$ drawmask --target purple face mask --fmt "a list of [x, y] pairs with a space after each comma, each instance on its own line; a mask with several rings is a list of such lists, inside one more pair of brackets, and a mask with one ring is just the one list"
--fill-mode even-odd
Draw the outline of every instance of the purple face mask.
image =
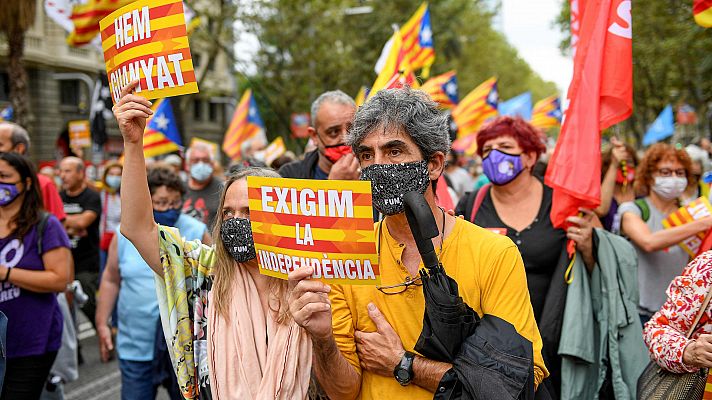
[[0, 183], [0, 207], [3, 207], [11, 203], [18, 197], [20, 193], [17, 188], [16, 184], [4, 183]]
[[518, 176], [524, 168], [522, 165], [520, 155], [513, 155], [494, 149], [488, 155], [483, 161], [482, 165], [484, 173], [491, 182], [495, 185], [504, 185], [510, 182]]

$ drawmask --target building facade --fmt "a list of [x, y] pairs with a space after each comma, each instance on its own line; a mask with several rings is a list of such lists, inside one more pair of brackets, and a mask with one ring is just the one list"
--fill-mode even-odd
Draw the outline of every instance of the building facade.
[[[97, 47], [90, 45], [80, 48], [69, 47], [66, 42], [67, 31], [46, 15], [42, 0], [29, 0], [38, 2], [35, 24], [25, 35], [24, 64], [28, 74], [28, 84], [30, 99], [29, 131], [32, 143], [30, 155], [36, 162], [53, 161], [65, 155], [61, 145], [69, 121], [89, 119], [92, 92], [100, 73], [105, 70], [102, 52]], [[197, 77], [204, 77], [198, 82], [200, 94], [172, 98], [174, 113], [178, 119], [184, 146], [188, 144], [193, 136], [220, 143], [231, 117], [235, 102], [235, 86], [231, 65], [226, 55], [220, 52], [207, 62], [208, 56], [197, 41], [191, 40], [191, 48]], [[106, 120], [108, 128], [108, 140], [103, 148], [85, 148], [83, 156], [86, 160], [97, 162], [119, 156], [122, 151], [122, 141], [114, 118]], [[9, 103], [9, 79], [6, 71], [8, 50], [6, 39], [0, 35], [0, 110]]]

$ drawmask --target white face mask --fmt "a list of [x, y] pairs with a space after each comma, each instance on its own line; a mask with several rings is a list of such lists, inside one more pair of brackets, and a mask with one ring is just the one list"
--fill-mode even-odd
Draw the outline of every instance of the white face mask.
[[655, 177], [655, 182], [652, 188], [653, 191], [662, 198], [666, 200], [672, 200], [681, 196], [687, 187], [687, 179], [683, 177], [670, 176], [672, 177]]

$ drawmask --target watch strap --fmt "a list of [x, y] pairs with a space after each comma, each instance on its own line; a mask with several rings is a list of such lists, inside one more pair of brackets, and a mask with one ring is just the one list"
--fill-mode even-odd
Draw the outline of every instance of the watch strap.
[[399, 383], [403, 386], [408, 385], [412, 380], [414, 376], [413, 367], [413, 363], [415, 358], [415, 354], [409, 351], [405, 351], [403, 356], [400, 362], [396, 367], [394, 371], [394, 376]]

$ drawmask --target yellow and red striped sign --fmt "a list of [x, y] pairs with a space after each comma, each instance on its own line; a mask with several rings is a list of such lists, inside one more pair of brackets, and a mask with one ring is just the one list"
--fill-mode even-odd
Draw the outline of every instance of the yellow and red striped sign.
[[[706, 197], [700, 197], [687, 205], [670, 214], [662, 223], [664, 228], [669, 228], [679, 226], [712, 215], [712, 206]], [[680, 247], [684, 249], [691, 257], [695, 257], [705, 236], [706, 232], [700, 232], [679, 243]]]
[[121, 87], [137, 79], [141, 81], [135, 93], [149, 99], [167, 97], [198, 92], [186, 30], [184, 10], [182, 0], [138, 0], [115, 11], [100, 21], [101, 38], [112, 97], [115, 103], [119, 100]]
[[247, 177], [251, 226], [260, 270], [265, 275], [287, 280], [288, 273], [297, 268], [310, 266], [314, 268], [313, 278], [340, 284], [365, 285], [380, 285], [380, 275], [375, 244], [370, 181], [305, 180], [301, 179]]

